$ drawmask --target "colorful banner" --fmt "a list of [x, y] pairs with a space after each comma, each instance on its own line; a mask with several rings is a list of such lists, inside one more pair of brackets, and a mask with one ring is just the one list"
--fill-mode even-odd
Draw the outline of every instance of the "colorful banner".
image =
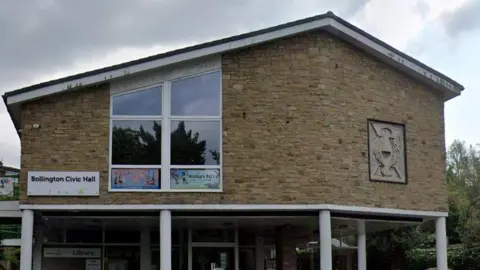
[[136, 168], [129, 169], [124, 168], [120, 169], [112, 169], [111, 180], [111, 188], [114, 189], [160, 189], [159, 178], [159, 169], [140, 169]]
[[14, 195], [14, 184], [15, 178], [13, 177], [0, 177], [0, 196], [13, 197]]
[[209, 189], [220, 189], [220, 169], [171, 169], [170, 174], [171, 174], [170, 185], [171, 189], [198, 189], [202, 190]]

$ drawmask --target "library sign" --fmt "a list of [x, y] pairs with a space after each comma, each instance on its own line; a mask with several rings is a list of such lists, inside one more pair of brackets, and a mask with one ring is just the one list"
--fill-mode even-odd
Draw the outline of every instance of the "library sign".
[[28, 174], [28, 185], [27, 192], [28, 196], [99, 196], [99, 181], [100, 179], [99, 172], [94, 172], [50, 171], [30, 171]]
[[99, 248], [44, 248], [44, 257], [49, 258], [97, 258], [101, 257], [101, 249]]

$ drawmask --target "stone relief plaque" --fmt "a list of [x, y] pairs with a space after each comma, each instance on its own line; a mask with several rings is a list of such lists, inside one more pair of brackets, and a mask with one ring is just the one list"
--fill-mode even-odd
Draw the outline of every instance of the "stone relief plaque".
[[406, 161], [405, 150], [405, 125], [372, 120], [368, 120], [368, 134], [369, 156], [369, 161], [370, 181], [381, 181], [399, 183], [407, 183]]

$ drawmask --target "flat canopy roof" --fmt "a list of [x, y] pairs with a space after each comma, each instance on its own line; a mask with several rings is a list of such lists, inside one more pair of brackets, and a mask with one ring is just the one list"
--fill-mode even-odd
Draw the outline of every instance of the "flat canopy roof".
[[350, 43], [375, 57], [412, 77], [425, 83], [442, 94], [445, 101], [459, 95], [464, 90], [463, 86], [452, 79], [405, 54], [335, 15], [331, 11], [327, 13], [252, 32], [213, 41], [135, 60], [62, 78], [33, 85], [5, 93], [3, 98], [12, 119], [17, 129], [21, 128], [19, 104], [31, 100], [66, 91], [70, 91], [120, 78], [132, 74], [189, 60], [212, 55], [219, 54], [238, 49], [253, 46], [273, 40], [316, 30], [324, 30]]

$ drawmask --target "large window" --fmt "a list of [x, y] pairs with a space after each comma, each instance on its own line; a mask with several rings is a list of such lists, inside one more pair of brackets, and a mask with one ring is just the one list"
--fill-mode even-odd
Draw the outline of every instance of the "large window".
[[165, 82], [158, 85], [112, 96], [111, 109], [111, 155], [110, 190], [131, 190], [214, 191], [222, 190], [221, 174], [221, 141], [222, 136], [221, 117], [221, 71], [217, 71]]

